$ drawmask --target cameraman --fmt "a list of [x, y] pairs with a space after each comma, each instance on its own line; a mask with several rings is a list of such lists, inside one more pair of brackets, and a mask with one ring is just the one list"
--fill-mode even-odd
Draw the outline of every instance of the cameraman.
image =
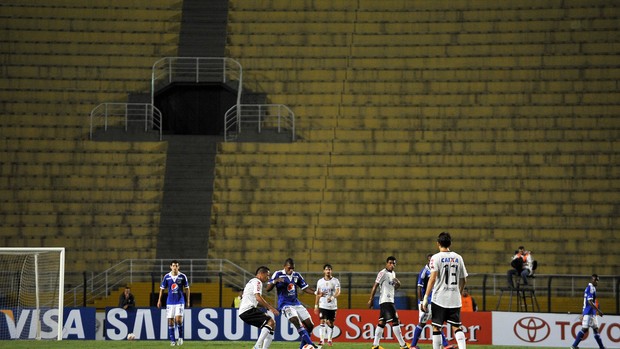
[[519, 246], [512, 259], [511, 264], [512, 268], [507, 273], [507, 279], [509, 288], [514, 288], [513, 277], [520, 275], [522, 279], [522, 285], [524, 286], [528, 285], [527, 277], [533, 274], [533, 260], [532, 255], [530, 251], [525, 250], [524, 246]]

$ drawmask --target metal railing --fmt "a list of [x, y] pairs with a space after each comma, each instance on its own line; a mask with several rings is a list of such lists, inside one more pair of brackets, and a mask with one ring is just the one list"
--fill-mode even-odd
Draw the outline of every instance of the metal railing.
[[144, 131], [155, 130], [159, 130], [159, 140], [162, 141], [162, 122], [163, 120], [161, 112], [151, 103], [102, 103], [95, 107], [90, 114], [90, 138], [92, 141], [95, 130], [101, 126], [106, 132], [110, 126], [115, 126], [124, 127], [124, 131], [128, 131], [130, 123], [144, 123]]
[[285, 129], [290, 131], [291, 141], [295, 141], [295, 114], [288, 106], [281, 104], [241, 104], [241, 100], [243, 81], [243, 70], [241, 64], [236, 60], [225, 57], [165, 57], [156, 61], [152, 66], [151, 85], [151, 103], [101, 103], [90, 112], [90, 137], [92, 141], [95, 128], [102, 127], [106, 132], [109, 126], [116, 125], [124, 125], [125, 131], [129, 129], [129, 124], [135, 122], [144, 122], [145, 132], [150, 128], [159, 130], [159, 139], [162, 140], [162, 114], [154, 105], [156, 92], [173, 83], [223, 83], [237, 91], [236, 102], [224, 115], [224, 141], [236, 140], [241, 133], [243, 124], [256, 124], [258, 134], [265, 129], [272, 129], [280, 133]]
[[[529, 287], [534, 291], [537, 297], [545, 307], [540, 308], [540, 312], [563, 312], [562, 305], [560, 299], [575, 298], [574, 311], [581, 311], [583, 292], [590, 279], [590, 275], [583, 275], [537, 274], [535, 278], [530, 279]], [[507, 286], [507, 274], [472, 274], [468, 276], [467, 287], [476, 299], [480, 311], [496, 311], [497, 298], [502, 290]], [[333, 275], [339, 279], [344, 298], [338, 301], [341, 308], [350, 308], [352, 304], [351, 295], [360, 294], [369, 294], [376, 277], [376, 272], [334, 272]], [[613, 314], [620, 314], [620, 276], [607, 275], [600, 276], [601, 282], [597, 288], [597, 299], [616, 300], [612, 304], [606, 303], [606, 313]], [[410, 309], [416, 309], [415, 302], [417, 298], [417, 272], [396, 272], [402, 285], [395, 296], [406, 297], [411, 300]], [[316, 281], [324, 274], [316, 272], [310, 273], [302, 272], [303, 277], [312, 287], [316, 287]]]
[[291, 141], [295, 141], [295, 114], [288, 106], [281, 104], [239, 104], [241, 105], [231, 107], [224, 115], [224, 140], [229, 141], [237, 139], [241, 133], [243, 124], [256, 124], [256, 129], [259, 134], [265, 129], [274, 129], [280, 134], [284, 128], [289, 131], [291, 136]]
[[243, 76], [243, 72], [241, 64], [237, 61], [233, 59], [224, 57], [165, 57], [155, 62], [152, 67], [151, 88], [151, 103], [154, 104], [155, 92], [161, 88], [175, 82], [189, 82], [193, 83], [214, 82], [220, 82], [224, 84], [230, 84], [232, 88], [237, 91], [237, 98], [236, 105], [240, 105], [241, 99]]
[[[151, 260], [131, 259], [120, 262], [101, 273], [85, 278], [85, 282], [65, 292], [65, 305], [70, 306], [79, 306], [93, 303], [96, 299], [108, 296], [120, 287], [137, 282], [150, 282], [154, 276], [158, 279], [169, 271], [170, 260], [156, 259]], [[242, 288], [254, 275], [235, 264], [225, 259], [178, 259], [181, 271], [187, 274], [193, 282], [205, 282], [219, 279], [221, 283], [230, 287]]]
[[[102, 273], [85, 278], [85, 283], [65, 292], [65, 305], [70, 306], [79, 306], [93, 303], [95, 299], [108, 296], [123, 286], [139, 282], [152, 282], [153, 278], [159, 281], [161, 276], [169, 271], [169, 260], [154, 259], [156, 260], [125, 260]], [[581, 305], [580, 300], [589, 281], [590, 275], [575, 275], [538, 274], [530, 282], [530, 286], [536, 293], [537, 297], [545, 307], [541, 307], [540, 312], [556, 312], [563, 311], [559, 299], [576, 299], [573, 311], [580, 311]], [[246, 270], [226, 259], [179, 259], [181, 270], [189, 276], [192, 283], [205, 282], [219, 282], [220, 290], [224, 287], [241, 288], [254, 276], [252, 272]], [[496, 310], [496, 301], [502, 289], [506, 287], [506, 274], [469, 274], [467, 286], [477, 301], [480, 310], [489, 311]], [[340, 280], [343, 296], [339, 302], [341, 308], [349, 308], [353, 306], [352, 296], [358, 294], [368, 295], [376, 277], [376, 272], [343, 272], [333, 272], [332, 274]], [[597, 289], [597, 298], [607, 300], [604, 313], [613, 314], [614, 303], [609, 305], [609, 301], [615, 299], [615, 314], [620, 314], [620, 276], [600, 275], [601, 283]], [[417, 292], [417, 272], [397, 272], [402, 285], [396, 296], [411, 298], [410, 308], [414, 308]], [[322, 277], [322, 272], [301, 272], [308, 284], [314, 288], [318, 279]], [[220, 306], [225, 306], [220, 298]]]

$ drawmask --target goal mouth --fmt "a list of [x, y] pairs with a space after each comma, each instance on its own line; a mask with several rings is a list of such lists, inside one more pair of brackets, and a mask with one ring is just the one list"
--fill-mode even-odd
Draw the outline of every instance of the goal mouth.
[[0, 273], [3, 281], [0, 285], [0, 340], [9, 339], [53, 339], [62, 340], [63, 330], [64, 286], [65, 262], [65, 248], [61, 247], [53, 248], [0, 248]]

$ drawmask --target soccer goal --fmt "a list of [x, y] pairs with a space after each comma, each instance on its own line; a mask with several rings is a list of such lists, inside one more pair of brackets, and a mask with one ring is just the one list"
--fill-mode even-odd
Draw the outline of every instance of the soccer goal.
[[53, 339], [62, 340], [64, 289], [64, 280], [65, 248], [0, 248], [0, 272], [1, 276], [0, 291], [0, 340], [13, 339]]

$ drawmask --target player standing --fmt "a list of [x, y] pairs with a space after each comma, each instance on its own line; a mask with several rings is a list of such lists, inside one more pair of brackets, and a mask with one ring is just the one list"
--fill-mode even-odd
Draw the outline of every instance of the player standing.
[[573, 349], [577, 349], [579, 344], [582, 340], [589, 330], [589, 328], [592, 328], [594, 333], [594, 337], [600, 349], [604, 348], [598, 329], [598, 322], [595, 315], [603, 316], [603, 314], [597, 306], [596, 295], [596, 286], [598, 285], [599, 279], [598, 274], [592, 274], [591, 281], [586, 288], [584, 292], [584, 299], [582, 315], [582, 328], [577, 335], [574, 342], [571, 347]]
[[299, 273], [294, 271], [295, 264], [292, 258], [288, 258], [284, 264], [284, 269], [274, 273], [272, 277], [269, 281], [266, 289], [269, 293], [276, 286], [278, 298], [278, 310], [285, 315], [288, 320], [296, 327], [301, 338], [300, 349], [306, 344], [310, 344], [317, 347], [312, 341], [310, 335], [314, 326], [310, 315], [306, 308], [301, 303], [298, 298], [297, 291], [298, 286], [303, 292], [315, 295], [314, 290], [310, 288], [303, 278]]
[[395, 306], [394, 301], [395, 290], [400, 287], [400, 282], [396, 277], [394, 270], [396, 263], [396, 258], [390, 255], [386, 260], [386, 267], [379, 272], [373, 285], [368, 303], [369, 308], [372, 308], [374, 296], [377, 290], [380, 289], [380, 297], [379, 301], [380, 307], [380, 315], [377, 327], [375, 330], [372, 349], [384, 349], [379, 345], [385, 327], [387, 323], [391, 323], [392, 328], [401, 348], [409, 348], [409, 345], [404, 341], [398, 316]]
[[[420, 336], [426, 324], [431, 318], [432, 311], [425, 312], [422, 308], [423, 298], [425, 295], [431, 273], [429, 263], [433, 254], [429, 253], [426, 257], [428, 261], [419, 273], [417, 280], [418, 310], [419, 308], [419, 321], [414, 331], [414, 335], [411, 344], [411, 349], [418, 349], [417, 343], [418, 343]], [[449, 344], [442, 331], [441, 333], [443, 349], [450, 349], [454, 347]], [[428, 301], [430, 301], [432, 296], [432, 290], [430, 295], [428, 297]]]
[[275, 326], [275, 320], [270, 316], [258, 308], [259, 305], [267, 309], [277, 316], [280, 313], [272, 305], [265, 301], [262, 295], [262, 291], [263, 283], [269, 280], [269, 269], [265, 266], [261, 266], [256, 270], [255, 277], [248, 282], [243, 290], [243, 294], [239, 308], [239, 317], [245, 322], [260, 329], [260, 334], [254, 348], [268, 349], [273, 339]]
[[[171, 271], [164, 276], [160, 286], [160, 291], [158, 299], [157, 307], [161, 309], [161, 300], [164, 289], [167, 290], [166, 314], [168, 321], [168, 335], [172, 346], [176, 345], [181, 346], [183, 342], [184, 333], [183, 318], [185, 306], [190, 307], [190, 289], [188, 277], [179, 271], [179, 261], [173, 260], [170, 265]], [[178, 328], [178, 333], [179, 337], [175, 341], [175, 327]], [[184, 291], [188, 294], [185, 296]]]
[[337, 308], [337, 298], [340, 294], [340, 283], [338, 279], [332, 276], [332, 266], [329, 264], [325, 264], [323, 268], [324, 277], [318, 280], [314, 310], [315, 314], [318, 314], [320, 319], [320, 340], [319, 345], [324, 345], [324, 339], [327, 338], [327, 344], [332, 347], [332, 337]]
[[438, 235], [437, 242], [439, 253], [432, 256], [429, 265], [431, 273], [423, 301], [422, 308], [425, 312], [428, 311], [428, 300], [432, 291], [431, 318], [433, 329], [433, 349], [441, 349], [442, 345], [442, 339], [441, 332], [444, 322], [448, 322], [452, 326], [457, 344], [459, 349], [466, 349], [465, 335], [462, 330], [460, 317], [461, 303], [461, 296], [468, 274], [462, 257], [457, 253], [450, 251], [451, 241], [450, 233], [444, 231]]

